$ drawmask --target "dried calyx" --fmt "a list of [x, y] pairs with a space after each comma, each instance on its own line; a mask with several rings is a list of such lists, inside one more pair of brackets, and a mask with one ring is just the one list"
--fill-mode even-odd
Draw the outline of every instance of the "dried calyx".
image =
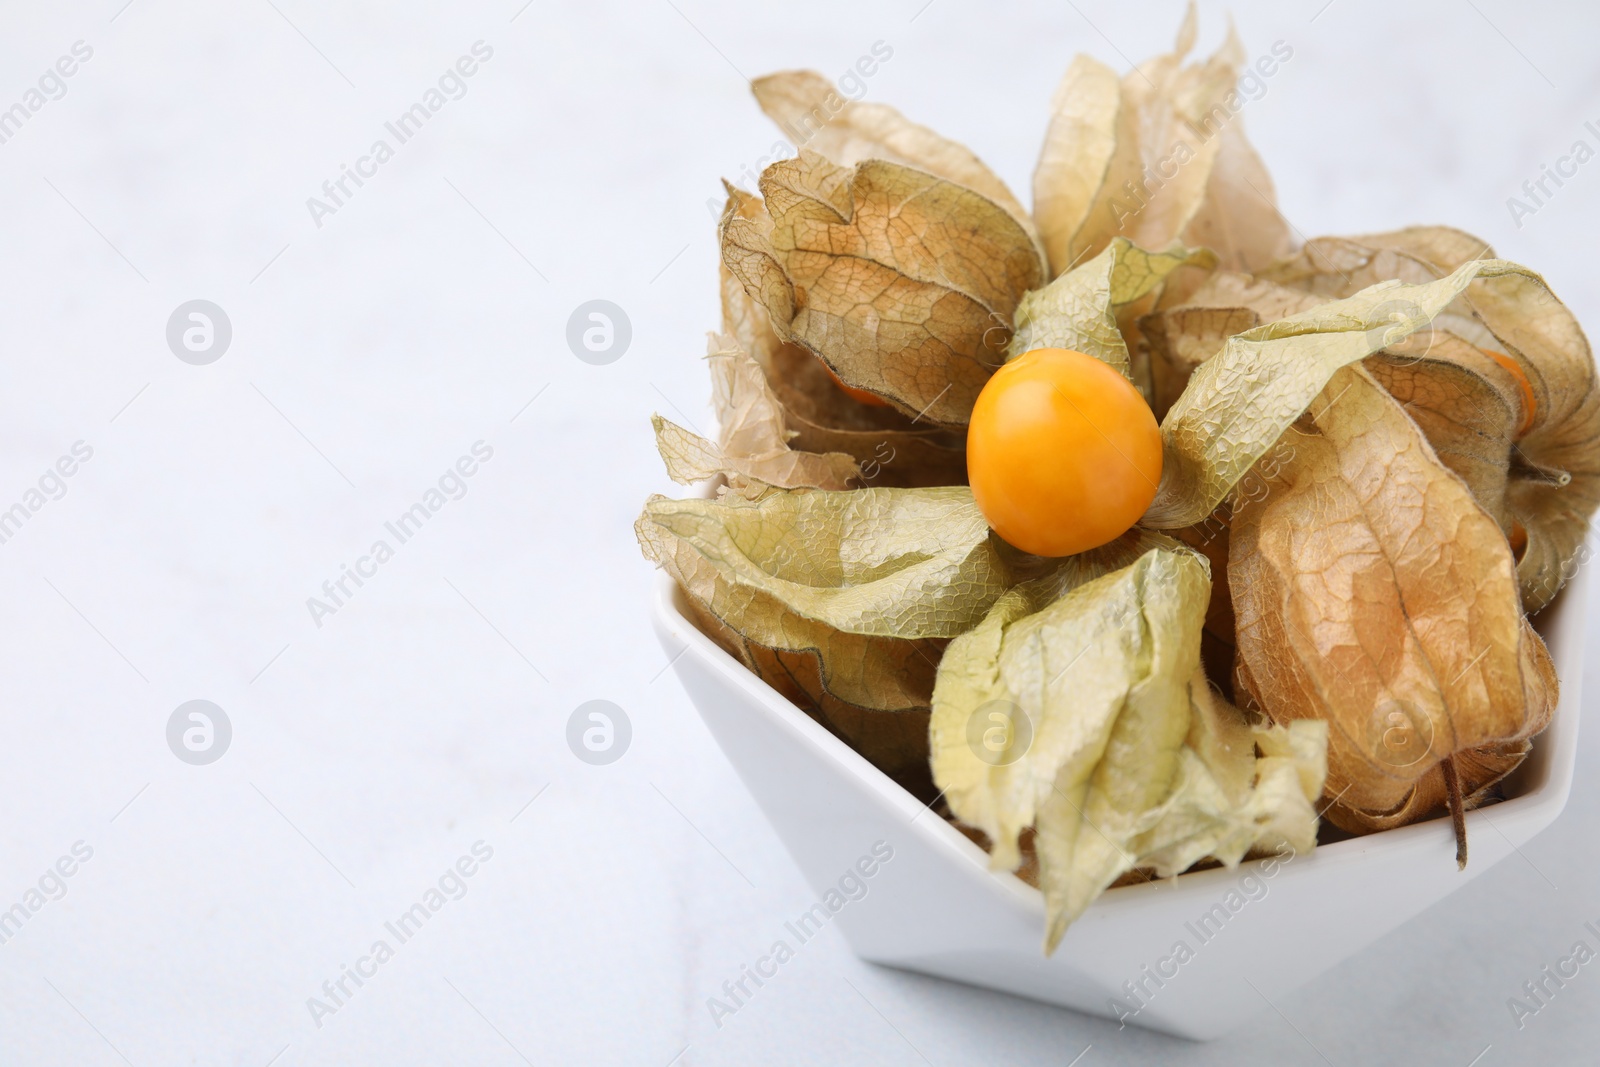
[[[715, 484], [714, 499], [650, 499], [636, 527], [644, 552], [682, 585], [703, 628], [763, 678], [925, 800], [938, 793], [1001, 869], [1016, 870], [1030, 842], [1047, 908], [1047, 951], [1099, 893], [1130, 872], [1169, 877], [1207, 859], [1231, 865], [1258, 850], [1314, 847], [1319, 809], [1341, 829], [1362, 834], [1449, 812], [1487, 802], [1552, 716], [1558, 689], [1548, 652], [1528, 621], [1574, 572], [1600, 491], [1600, 409], [1593, 358], [1581, 329], [1540, 278], [1461, 232], [1436, 227], [1294, 245], [1261, 161], [1244, 137], [1234, 94], [1243, 54], [1233, 35], [1213, 57], [1185, 65], [1195, 34], [1192, 9], [1174, 50], [1123, 76], [1080, 56], [1059, 87], [1034, 182], [1033, 215], [973, 153], [884, 105], [842, 101], [819, 75], [790, 71], [754, 83], [760, 105], [786, 128], [811, 131], [800, 155], [769, 166], [752, 192], [731, 188], [720, 223], [722, 325], [709, 354], [720, 431], [714, 439], [657, 418], [657, 443], [675, 480]], [[998, 366], [1040, 346], [1075, 349], [1113, 366], [1143, 391], [1160, 420], [1164, 460], [1158, 493], [1137, 527], [1109, 545], [1060, 560], [1026, 556], [992, 534], [967, 487], [962, 440], [975, 397]]]

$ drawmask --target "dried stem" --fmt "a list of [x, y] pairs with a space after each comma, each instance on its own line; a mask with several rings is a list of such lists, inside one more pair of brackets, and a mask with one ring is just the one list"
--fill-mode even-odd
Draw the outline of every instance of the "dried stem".
[[1459, 778], [1454, 758], [1450, 756], [1442, 761], [1441, 766], [1448, 795], [1448, 804], [1452, 820], [1457, 845], [1456, 858], [1459, 869], [1464, 869], [1467, 864], [1468, 854], [1464, 805]]

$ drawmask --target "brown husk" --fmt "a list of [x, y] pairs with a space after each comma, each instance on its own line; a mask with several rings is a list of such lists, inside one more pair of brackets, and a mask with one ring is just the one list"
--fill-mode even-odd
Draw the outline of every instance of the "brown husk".
[[1239, 657], [1238, 684], [1277, 722], [1317, 717], [1330, 723], [1327, 817], [1342, 828], [1360, 833], [1401, 825], [1437, 811], [1446, 796], [1440, 760], [1455, 756], [1465, 794], [1473, 798], [1513, 769], [1527, 751], [1527, 740], [1544, 728], [1556, 701], [1557, 684], [1548, 653], [1522, 614], [1511, 551], [1497, 524], [1442, 462], [1404, 410], [1363, 368], [1349, 367], [1336, 372], [1304, 423], [1304, 433], [1263, 499], [1236, 510], [1230, 528], [1230, 569]]

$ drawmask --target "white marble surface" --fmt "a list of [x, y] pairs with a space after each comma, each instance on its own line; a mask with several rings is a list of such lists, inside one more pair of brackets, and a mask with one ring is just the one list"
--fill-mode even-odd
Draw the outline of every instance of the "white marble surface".
[[[1223, 1041], [1199, 1047], [1015, 999], [861, 965], [829, 932], [719, 1029], [704, 1004], [810, 894], [686, 702], [647, 627], [650, 578], [628, 528], [645, 494], [671, 489], [650, 449], [649, 412], [708, 420], [700, 335], [715, 323], [714, 254], [705, 201], [774, 140], [740, 75], [799, 65], [837, 74], [880, 39], [895, 50], [867, 92], [966, 142], [1025, 191], [1053, 83], [1074, 51], [1089, 50], [1119, 67], [1166, 46], [1181, 14], [1178, 3], [981, 5], [974, 0], [753, 5], [707, 0], [422, 4], [106, 0], [0, 8], [0, 109], [82, 39], [94, 54], [0, 151], [0, 510], [81, 439], [94, 455], [0, 550], [0, 908], [11, 905], [80, 840], [94, 853], [0, 950], [0, 1063], [53, 1064], [679, 1064], [1590, 1063], [1600, 1028], [1600, 964], [1588, 967], [1519, 1033], [1504, 1002], [1600, 917], [1600, 727], [1588, 731], [1568, 813], [1528, 849]], [[1450, 221], [1538, 268], [1591, 325], [1600, 322], [1600, 282], [1589, 260], [1600, 217], [1600, 162], [1591, 162], [1519, 230], [1504, 201], [1600, 117], [1594, 7], [1501, 0], [1420, 4], [1309, 0], [1232, 5], [1252, 54], [1282, 38], [1295, 53], [1246, 118], [1278, 181], [1284, 211], [1306, 235]], [[494, 52], [453, 100], [318, 229], [304, 204], [479, 39]], [[494, 458], [319, 629], [305, 604], [480, 439]], [[318, 1027], [306, 1005], [478, 840], [494, 850], [465, 887]], [[563, 741], [570, 711], [595, 697], [620, 703], [633, 721], [632, 748], [610, 767], [579, 763]], [[172, 309], [194, 297], [216, 301], [232, 319], [232, 347], [209, 367], [180, 363], [163, 338]], [[627, 309], [634, 341], [618, 363], [586, 366], [563, 341], [572, 308], [599, 296]], [[179, 703], [199, 697], [225, 708], [234, 738], [220, 762], [190, 767], [168, 751], [164, 725]], [[1201, 46], [1220, 40], [1224, 9], [1205, 4]]]

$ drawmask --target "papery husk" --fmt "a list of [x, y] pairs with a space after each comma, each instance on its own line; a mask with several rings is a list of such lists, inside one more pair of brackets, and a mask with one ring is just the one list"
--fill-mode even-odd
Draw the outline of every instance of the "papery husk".
[[[1509, 437], [1522, 403], [1514, 377], [1493, 358], [1440, 326], [1452, 314], [1447, 309], [1428, 327], [1364, 359], [1364, 365], [1401, 402], [1426, 433], [1444, 463], [1467, 482], [1486, 509], [1510, 532], [1513, 523], [1505, 502]], [[1220, 351], [1229, 337], [1261, 324], [1305, 312], [1324, 302], [1323, 295], [1232, 272], [1216, 272], [1181, 306], [1141, 317], [1155, 388], [1154, 408], [1161, 418], [1184, 390], [1195, 367]], [[1295, 261], [1334, 264], [1320, 242], [1311, 242]], [[1351, 270], [1351, 283], [1370, 280], [1371, 274], [1346, 258], [1343, 266]], [[1401, 273], [1431, 281], [1436, 275], [1408, 270]], [[1335, 296], [1352, 295], [1342, 285]]]
[[[849, 703], [836, 696], [822, 682], [820, 658], [814, 654], [770, 649], [747, 642], [751, 666], [755, 673], [903, 787], [927, 804], [937, 795], [929, 763], [929, 707], [924, 704], [905, 709], [888, 711]], [[907, 665], [917, 675], [916, 688], [931, 703], [933, 680], [942, 642], [929, 642], [919, 665]]]
[[1044, 255], [1032, 217], [1003, 181], [967, 147], [944, 137], [929, 128], [913, 122], [888, 104], [842, 99], [832, 81], [814, 71], [800, 70], [774, 73], [754, 79], [750, 87], [762, 109], [796, 146], [816, 153], [845, 168], [873, 158], [922, 170], [968, 188], [996, 203], [1013, 216]]
[[[838, 699], [822, 683], [820, 657], [814, 653], [778, 651], [748, 640], [721, 620], [690, 594], [683, 597], [685, 614], [697, 628], [767, 684], [913, 794], [930, 803], [936, 794], [928, 762], [928, 710], [924, 708], [890, 711], [861, 707]], [[926, 687], [931, 697], [934, 664], [929, 663]], [[935, 661], [939, 650], [929, 649]]]
[[[920, 487], [966, 484], [965, 433], [914, 420], [893, 408], [862, 404], [841, 389], [814, 354], [800, 346], [781, 341], [772, 329], [766, 312], [724, 265], [720, 270], [723, 328], [760, 364], [792, 434], [791, 447], [815, 453], [839, 452], [853, 457], [861, 469], [860, 484], [890, 487]], [[760, 210], [760, 201], [752, 197], [741, 200], [731, 197], [732, 210]]]
[[[1219, 270], [1209, 274], [1184, 302], [1185, 307], [1242, 307], [1255, 311], [1263, 323], [1291, 317], [1334, 299], [1330, 295], [1313, 293], [1281, 284], [1259, 276], [1233, 271]], [[1352, 291], [1357, 292], [1366, 286], [1361, 286]], [[1384, 281], [1401, 279], [1378, 279]]]
[[1012, 581], [1007, 564], [966, 487], [924, 489], [866, 489], [842, 492], [772, 490], [755, 501], [730, 495], [718, 500], [650, 498], [635, 527], [645, 557], [666, 569], [690, 597], [743, 639], [772, 650], [816, 656], [821, 686], [844, 703], [881, 712], [929, 708], [932, 676], [943, 642], [977, 623]]
[[1125, 307], [1153, 296], [1171, 273], [1184, 266], [1211, 267], [1216, 259], [1208, 250], [1175, 247], [1161, 251], [1148, 251], [1120, 237], [1112, 239], [1097, 256], [1066, 272], [1047, 285], [1024, 296], [1014, 314], [1014, 329], [1007, 352], [1008, 361], [1039, 348], [1056, 348], [1081, 352], [1101, 360], [1132, 379], [1133, 375], [1128, 346], [1117, 313]]
[[[1518, 560], [1519, 581], [1526, 610], [1534, 613], [1547, 604], [1576, 570], [1592, 516], [1600, 501], [1600, 396], [1592, 350], [1580, 326], [1538, 274], [1477, 279], [1434, 323], [1434, 338], [1413, 345], [1413, 354], [1441, 363], [1454, 363], [1474, 374], [1515, 413], [1509, 427], [1499, 429], [1499, 413], [1482, 388], [1451, 386], [1467, 395], [1451, 412], [1455, 442], [1429, 438], [1451, 454], [1467, 449], [1503, 453], [1507, 474], [1502, 487], [1496, 478], [1469, 477], [1468, 482], [1490, 494], [1482, 501], [1499, 517], [1506, 532], [1525, 531], [1526, 545]], [[1433, 277], [1494, 254], [1487, 244], [1470, 235], [1443, 227], [1417, 227], [1392, 233], [1314, 240], [1297, 256], [1264, 272], [1269, 279], [1320, 294], [1337, 295], [1375, 275]], [[1484, 351], [1504, 353], [1519, 366], [1533, 396], [1531, 414], [1520, 382]]]
[[[1184, 66], [1197, 30], [1192, 3], [1174, 50], [1123, 76], [1080, 56], [1059, 86], [1033, 186], [1037, 224], [975, 154], [881, 104], [843, 101], [820, 74], [788, 71], [753, 82], [757, 100], [802, 150], [762, 172], [759, 197], [732, 188], [719, 227], [727, 367], [716, 442], [660, 420], [657, 433], [674, 476], [722, 476], [733, 490], [717, 501], [649, 501], [636, 527], [643, 551], [680, 582], [702, 627], [758, 675], [926, 801], [937, 785], [962, 831], [986, 845], [996, 868], [1032, 870], [1047, 902], [1046, 952], [1105, 887], [1277, 847], [1313, 848], [1320, 794], [1337, 826], [1359, 833], [1421, 819], [1444, 805], [1449, 766], [1469, 807], [1487, 799], [1548, 721], [1558, 690], [1548, 653], [1526, 620], [1569, 576], [1600, 491], [1600, 410], [1588, 341], [1536, 273], [1498, 259], [1475, 237], [1437, 226], [1296, 245], [1234, 106], [1243, 51], [1233, 33], [1209, 60]], [[1165, 443], [1163, 483], [1142, 524], [1104, 548], [1060, 561], [1025, 556], [991, 536], [964, 483], [964, 431], [974, 398], [1003, 358], [1044, 346], [1084, 350], [1127, 373], [1155, 407]], [[997, 765], [973, 749], [970, 723], [997, 702], [1020, 710], [1035, 727], [1031, 744]], [[1244, 705], [1237, 709], [1207, 685], [1207, 670]], [[837, 382], [885, 399], [887, 408], [861, 403]], [[1185, 158], [1170, 176], [1158, 166], [1178, 149]], [[1506, 540], [1527, 532], [1520, 558]]]
[[841, 453], [814, 454], [789, 447], [795, 433], [788, 429], [785, 412], [767, 382], [763, 369], [733, 336], [713, 334], [709, 336], [707, 357], [713, 384], [713, 405], [720, 427], [715, 443], [658, 415], [653, 416], [657, 446], [672, 479], [682, 484], [693, 484], [721, 476], [738, 492], [763, 485], [790, 488], [846, 489], [862, 474], [854, 458]]
[[1044, 265], [1030, 235], [1007, 210], [969, 188], [918, 170], [878, 159], [846, 169], [803, 149], [798, 159], [776, 162], [761, 174], [762, 208], [745, 204], [746, 195], [730, 189], [731, 204], [719, 225], [723, 262], [766, 313], [775, 335], [816, 353], [847, 385], [878, 395], [914, 418], [949, 427], [964, 426], [978, 392], [1002, 360], [1017, 300], [1043, 280]]
[[[927, 708], [887, 711], [853, 705], [836, 697], [822, 683], [820, 657], [814, 653], [780, 651], [750, 641], [723, 622], [692, 596], [684, 596], [686, 613], [696, 627], [751, 671], [910, 792], [930, 803], [935, 795], [928, 760], [928, 712]], [[930, 642], [925, 689], [931, 695], [936, 658], [941, 651]]]
[[1229, 338], [1261, 325], [1303, 312], [1325, 302], [1314, 295], [1236, 271], [1212, 270], [1179, 301], [1140, 316], [1138, 324], [1152, 379], [1152, 407], [1159, 421], [1184, 392], [1195, 368], [1222, 350]]
[[1436, 811], [1446, 795], [1442, 761], [1453, 760], [1468, 798], [1476, 797], [1515, 767], [1527, 750], [1527, 741], [1546, 726], [1557, 698], [1557, 683], [1547, 650], [1522, 614], [1512, 553], [1498, 525], [1443, 463], [1402, 407], [1364, 368], [1349, 366], [1335, 372], [1304, 422], [1293, 451], [1259, 502], [1246, 502], [1231, 517], [1229, 562], [1239, 656], [1238, 686], [1276, 722], [1322, 719], [1330, 724], [1327, 793], [1334, 801], [1324, 814], [1343, 830], [1365, 832], [1408, 823]]
[[1229, 552], [1229, 514], [1222, 508], [1218, 513], [1204, 523], [1171, 531], [1172, 537], [1205, 557], [1210, 568], [1212, 583], [1201, 636], [1201, 660], [1207, 678], [1229, 699], [1236, 699], [1233, 690], [1237, 655], [1234, 617], [1227, 564]]
[[1273, 447], [1337, 370], [1385, 349], [1392, 351], [1449, 309], [1471, 282], [1489, 281], [1504, 287], [1543, 290], [1541, 280], [1527, 268], [1501, 260], [1472, 260], [1446, 277], [1413, 286], [1392, 281], [1379, 282], [1343, 299], [1331, 301], [1229, 337], [1220, 352], [1193, 368], [1187, 387], [1161, 420], [1164, 454], [1162, 481], [1155, 498], [1140, 522], [1157, 529], [1173, 529], [1201, 522], [1217, 508], [1260, 457]]
[[1087, 232], [1079, 239], [1117, 148], [1117, 124], [1121, 92], [1119, 78], [1111, 68], [1086, 54], [1076, 56], [1058, 86], [1051, 103], [1051, 116], [1033, 179], [1034, 212], [1044, 239], [1052, 277], [1061, 275], [1088, 255], [1100, 251], [1090, 244]]
[[[1240, 712], [1218, 700], [1199, 669], [1200, 628], [1210, 587], [1203, 559], [1160, 535], [1136, 530], [1108, 546], [1075, 558], [1062, 572], [1015, 587], [998, 600], [981, 625], [952, 641], [940, 666], [930, 730], [934, 776], [955, 816], [986, 835], [994, 868], [1012, 870], [1022, 863], [1021, 835], [1033, 826], [1040, 888], [1047, 904], [1046, 953], [1052, 952], [1068, 927], [1098, 895], [1129, 871], [1147, 867], [1166, 878], [1209, 856], [1232, 867], [1254, 846], [1285, 841], [1305, 850], [1315, 843], [1316, 816], [1310, 805], [1322, 787], [1323, 724], [1309, 723], [1253, 731]], [[995, 758], [979, 758], [973, 737], [988, 726], [985, 715], [998, 706], [1013, 724]], [[1028, 723], [1029, 742], [1024, 746], [1017, 722]]]
[[1138, 322], [1145, 342], [1152, 385], [1151, 407], [1159, 421], [1183, 393], [1195, 368], [1221, 350], [1228, 338], [1258, 326], [1261, 316], [1248, 307], [1211, 307], [1186, 305], [1142, 316]]
[[[1445, 333], [1431, 338], [1430, 358], [1416, 359], [1388, 351], [1363, 362], [1369, 372], [1399, 402], [1428, 439], [1442, 463], [1465, 482], [1480, 504], [1508, 534], [1513, 527], [1506, 501], [1509, 445], [1519, 418], [1517, 401], [1506, 390], [1513, 387], [1502, 369], [1479, 350]], [[1449, 352], [1458, 349], [1456, 360], [1444, 358]]]
[[1224, 266], [1234, 269], [1260, 268], [1294, 247], [1288, 226], [1277, 211], [1271, 178], [1243, 133], [1235, 88], [1245, 55], [1232, 29], [1224, 45], [1208, 60], [1185, 67], [1182, 62], [1194, 44], [1198, 19], [1191, 3], [1172, 52], [1147, 61], [1117, 81], [1110, 69], [1084, 56], [1074, 62], [1058, 87], [1034, 182], [1036, 214], [1054, 277], [1104, 248], [1113, 236], [1123, 236], [1148, 249], [1176, 243], [1213, 248]]

